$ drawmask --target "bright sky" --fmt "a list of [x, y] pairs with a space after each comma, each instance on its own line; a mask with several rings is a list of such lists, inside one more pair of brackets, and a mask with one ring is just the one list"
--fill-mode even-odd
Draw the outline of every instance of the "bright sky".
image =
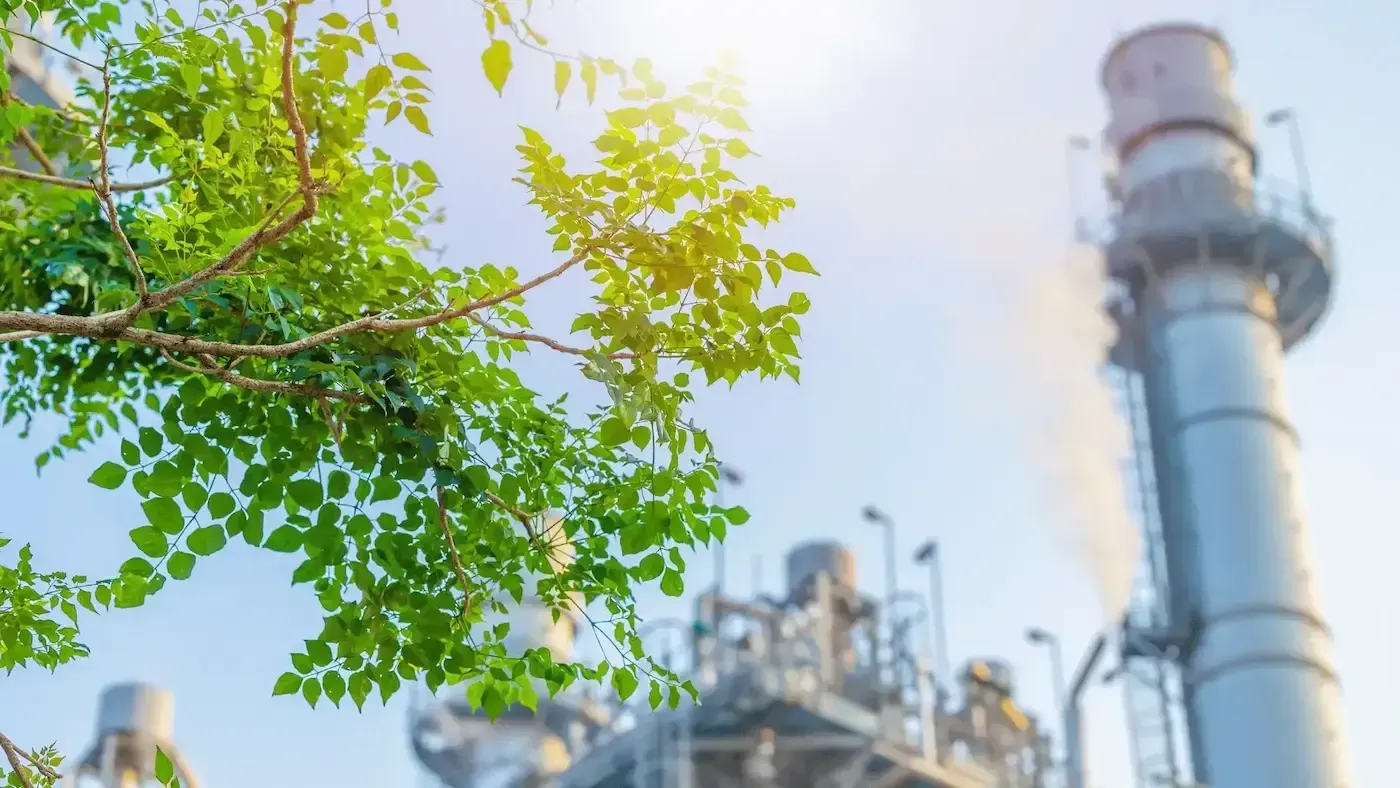
[[[1010, 307], [985, 273], [1051, 262], [1067, 230], [1065, 138], [1098, 133], [1103, 121], [1096, 67], [1112, 36], [1161, 16], [1160, 3], [1090, 0], [1064, 5], [997, 0], [952, 5], [924, 0], [821, 0], [787, 15], [753, 10], [773, 1], [588, 0], [542, 7], [541, 25], [559, 45], [625, 57], [650, 53], [662, 74], [684, 82], [709, 48], [691, 37], [703, 30], [742, 50], [763, 41], [787, 54], [750, 57], [753, 146], [764, 154], [744, 172], [800, 200], [773, 242], [807, 252], [825, 275], [807, 288], [815, 305], [805, 326], [803, 381], [707, 393], [694, 411], [748, 482], [736, 496], [755, 516], [730, 547], [730, 586], [747, 591], [759, 569], [765, 588], [777, 590], [783, 551], [799, 538], [847, 539], [858, 550], [862, 582], [874, 593], [884, 587], [878, 534], [859, 519], [859, 507], [875, 502], [899, 522], [901, 585], [919, 591], [925, 578], [907, 557], [926, 537], [940, 538], [946, 555], [949, 628], [954, 658], [996, 653], [1014, 662], [1028, 706], [1049, 709], [1051, 687], [1044, 653], [1023, 643], [1022, 630], [1033, 623], [1059, 633], [1075, 655], [1100, 622], [1092, 578], [1063, 548], [1062, 528], [1043, 506], [1042, 478], [1018, 435], [1037, 417], [1037, 393], [1004, 385], [1015, 358], [988, 358], [977, 327], [993, 330]], [[1325, 608], [1336, 634], [1356, 785], [1383, 785], [1392, 775], [1392, 713], [1400, 698], [1390, 662], [1395, 637], [1375, 616], [1400, 597], [1396, 535], [1390, 530], [1392, 447], [1400, 443], [1394, 408], [1400, 364], [1384, 338], [1400, 335], [1393, 294], [1400, 291], [1400, 228], [1390, 207], [1400, 175], [1394, 102], [1400, 5], [1359, 0], [1347, 12], [1299, 0], [1180, 0], [1170, 13], [1223, 27], [1239, 58], [1238, 92], [1257, 117], [1288, 105], [1301, 117], [1317, 199], [1336, 217], [1341, 286], [1331, 318], [1290, 360], [1286, 388], [1303, 442], [1303, 479]], [[415, 768], [406, 748], [406, 698], [359, 715], [270, 697], [271, 684], [303, 637], [316, 631], [319, 609], [307, 593], [286, 587], [294, 560], [234, 546], [141, 610], [113, 612], [84, 628], [95, 656], [51, 676], [31, 671], [0, 679], [0, 729], [18, 741], [36, 745], [55, 739], [74, 756], [90, 741], [97, 694], [108, 682], [154, 680], [177, 693], [177, 741], [208, 787], [319, 785], [368, 788], [414, 785]], [[436, 68], [435, 136], [422, 153], [446, 182], [448, 258], [464, 264], [492, 261], [540, 271], [549, 257], [539, 221], [510, 182], [518, 123], [536, 126], [565, 150], [582, 150], [601, 118], [574, 96], [554, 111], [547, 63], [523, 55], [502, 100], [478, 73], [479, 26], [473, 4], [425, 0], [403, 7], [406, 44]], [[34, 478], [31, 459], [50, 434], [41, 428], [27, 445], [8, 430], [0, 439], [0, 487], [8, 535], [31, 541], [44, 564], [103, 575], [131, 552], [126, 533], [138, 523], [137, 500], [83, 483], [104, 456], [77, 457]], [[1106, 687], [1090, 697], [1090, 741], [1096, 788], [1129, 786], [1119, 691]], [[1291, 178], [1287, 141], [1279, 131], [1260, 129], [1266, 171]], [[578, 387], [569, 365], [543, 355], [530, 365], [543, 386]], [[720, 11], [752, 19], [755, 28], [736, 38], [710, 21]], [[649, 590], [643, 600], [654, 616], [685, 614], [685, 608]], [[712, 578], [708, 560], [696, 560], [688, 579], [697, 588]]]

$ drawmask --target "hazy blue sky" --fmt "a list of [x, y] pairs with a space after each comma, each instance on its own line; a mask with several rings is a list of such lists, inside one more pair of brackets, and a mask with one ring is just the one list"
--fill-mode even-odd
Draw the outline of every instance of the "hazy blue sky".
[[[814, 306], [805, 327], [803, 382], [707, 392], [693, 412], [749, 481], [736, 496], [755, 516], [729, 549], [731, 586], [748, 589], [759, 557], [765, 587], [776, 590], [784, 548], [805, 537], [849, 539], [859, 553], [862, 584], [883, 588], [878, 534], [857, 517], [861, 505], [876, 502], [898, 520], [902, 556], [927, 537], [940, 538], [946, 554], [950, 636], [954, 657], [999, 653], [1015, 663], [1029, 705], [1048, 709], [1050, 683], [1044, 653], [1025, 645], [1020, 634], [1029, 623], [1053, 629], [1075, 653], [1101, 621], [1092, 581], [1062, 545], [1063, 519], [1044, 506], [1043, 471], [1028, 459], [1020, 435], [1041, 416], [1035, 392], [1009, 385], [1016, 359], [996, 356], [997, 343], [972, 334], [996, 326], [1012, 308], [988, 273], [1052, 263], [1067, 232], [1065, 138], [1098, 132], [1104, 118], [1096, 79], [1099, 58], [1115, 34], [1164, 15], [1220, 25], [1237, 49], [1240, 95], [1257, 116], [1290, 105], [1301, 115], [1317, 198], [1336, 218], [1341, 283], [1332, 316], [1290, 361], [1286, 389], [1303, 442], [1303, 478], [1325, 607], [1336, 635], [1357, 785], [1384, 785], [1392, 773], [1393, 711], [1400, 699], [1390, 662], [1395, 636], [1376, 614], [1400, 598], [1390, 486], [1400, 423], [1395, 417], [1400, 239], [1392, 205], [1400, 171], [1392, 95], [1400, 82], [1400, 5], [1357, 0], [1345, 8], [1295, 0], [1241, 0], [934, 3], [930, 0], [863, 0], [833, 25], [824, 10], [754, 17], [782, 22], [773, 34], [788, 54], [761, 58], [751, 72], [755, 158], [744, 174], [799, 198], [799, 208], [773, 240], [808, 253], [825, 275], [808, 287]], [[141, 610], [115, 612], [85, 625], [93, 657], [53, 675], [25, 672], [0, 680], [0, 730], [30, 745], [54, 740], [74, 755], [89, 742], [97, 694], [106, 683], [137, 678], [162, 683], [177, 695], [177, 740], [209, 787], [319, 785], [367, 788], [414, 784], [402, 700], [358, 714], [269, 697], [289, 651], [316, 630], [319, 608], [306, 592], [286, 588], [294, 560], [235, 546]], [[510, 181], [518, 123], [533, 125], [566, 150], [582, 151], [601, 119], [575, 96], [554, 111], [546, 62], [524, 56], [504, 98], [495, 97], [478, 72], [479, 25], [473, 3], [421, 0], [403, 5], [405, 43], [436, 68], [432, 142], [387, 134], [386, 142], [418, 145], [446, 182], [448, 260], [464, 265], [492, 261], [540, 271], [550, 257], [539, 222]], [[7, 534], [32, 542], [42, 563], [102, 575], [131, 553], [126, 533], [140, 521], [135, 495], [106, 493], [83, 483], [104, 454], [77, 457], [34, 478], [31, 459], [49, 436], [42, 428], [28, 444], [0, 433], [0, 492]], [[626, 57], [650, 53], [664, 75], [683, 82], [705, 48], [686, 38], [702, 0], [575, 0], [540, 16], [555, 45]], [[1107, 687], [1091, 696], [1091, 741], [1096, 788], [1129, 785], [1120, 693]], [[533, 359], [532, 376], [550, 389], [579, 388], [573, 371], [557, 357]], [[1279, 131], [1260, 129], [1266, 171], [1291, 179], [1287, 140]], [[568, 292], [537, 302], [545, 328], [567, 322]], [[685, 611], [649, 589], [643, 599], [655, 616]], [[898, 568], [904, 587], [923, 588], [922, 571], [906, 559]], [[696, 586], [711, 581], [709, 561], [696, 560], [688, 579]]]

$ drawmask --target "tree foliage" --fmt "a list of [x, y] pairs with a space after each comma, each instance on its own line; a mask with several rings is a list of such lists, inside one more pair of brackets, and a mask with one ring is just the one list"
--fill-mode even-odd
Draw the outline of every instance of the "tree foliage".
[[[530, 1], [484, 0], [481, 72], [498, 93], [506, 89], [516, 56], [554, 59], [551, 100], [616, 90], [593, 141], [596, 160], [570, 166], [536, 130], [521, 129], [517, 189], [550, 223], [536, 258], [516, 268], [470, 258], [436, 261], [426, 238], [440, 182], [432, 167], [373, 144], [378, 127], [404, 124], [431, 134], [430, 65], [402, 47], [390, 0], [373, 0], [354, 18], [328, 3], [206, 1], [183, 8], [158, 0], [0, 0], [0, 17], [52, 18], [60, 43], [44, 45], [81, 65], [77, 102], [58, 111], [26, 104], [4, 84], [0, 124], [0, 230], [0, 404], [6, 424], [57, 415], [66, 427], [36, 466], [100, 445], [106, 457], [89, 481], [139, 503], [145, 523], [131, 532], [133, 556], [101, 582], [34, 570], [28, 549], [0, 548], [0, 574], [0, 667], [52, 667], [86, 653], [77, 640], [81, 612], [138, 606], [236, 542], [301, 558], [293, 576], [325, 609], [324, 624], [291, 659], [274, 692], [362, 705], [372, 694], [387, 700], [406, 681], [469, 685], [469, 696], [494, 714], [510, 703], [534, 703], [536, 681], [555, 692], [580, 679], [609, 681], [625, 697], [647, 680], [677, 703], [682, 685], [642, 652], [633, 591], [646, 582], [679, 596], [685, 549], [720, 539], [747, 515], [708, 504], [718, 471], [711, 441], [683, 413], [697, 386], [797, 374], [799, 323], [808, 299], [778, 288], [785, 274], [815, 273], [803, 255], [757, 248], [751, 234], [793, 206], [792, 200], [742, 182], [730, 168], [748, 154], [740, 79], [719, 67], [679, 92], [660, 81], [644, 59], [625, 67], [607, 59], [558, 55], [530, 24]], [[614, 656], [600, 665], [556, 664], [546, 649], [506, 654], [503, 628], [482, 623], [532, 593], [568, 616], [606, 608]], [[604, 406], [574, 406], [528, 389], [513, 366], [520, 353], [551, 353], [597, 384]], [[590, 305], [558, 340], [532, 330], [527, 299], [545, 286], [589, 288]], [[5, 46], [38, 42], [31, 27], [12, 23]], [[45, 778], [14, 766], [12, 785]]]

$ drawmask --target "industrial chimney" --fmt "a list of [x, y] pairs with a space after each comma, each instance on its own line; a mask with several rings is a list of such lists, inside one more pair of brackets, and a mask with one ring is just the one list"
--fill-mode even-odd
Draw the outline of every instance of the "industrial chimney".
[[[1330, 300], [1333, 276], [1330, 231], [1306, 194], [1268, 193], [1255, 185], [1258, 157], [1249, 119], [1233, 95], [1231, 51], [1218, 32], [1192, 24], [1163, 24], [1142, 29], [1116, 42], [1103, 63], [1102, 78], [1111, 116], [1104, 139], [1118, 165], [1111, 181], [1117, 216], [1103, 252], [1118, 293], [1111, 306], [1122, 332], [1112, 359], [1124, 372], [1140, 455], [1138, 471], [1153, 579], [1153, 604], [1125, 627], [1124, 655], [1129, 664], [1145, 661], [1178, 677], [1179, 722], [1135, 720], [1140, 783], [1240, 788], [1345, 788], [1348, 783], [1330, 636], [1319, 610], [1298, 483], [1298, 442], [1282, 399], [1283, 354], [1315, 329]], [[1184, 732], [1189, 746], [1170, 740]]]

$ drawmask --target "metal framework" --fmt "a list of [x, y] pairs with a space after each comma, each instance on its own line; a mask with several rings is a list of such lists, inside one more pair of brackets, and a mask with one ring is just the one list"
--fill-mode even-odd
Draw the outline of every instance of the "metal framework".
[[[1046, 788], [1051, 772], [1050, 743], [1033, 718], [1016, 706], [1011, 670], [997, 660], [973, 660], [956, 680], [957, 704], [946, 687], [938, 691], [926, 656], [917, 658], [910, 637], [921, 613], [889, 617], [884, 607], [855, 592], [853, 556], [838, 544], [818, 543], [800, 546], [788, 556], [788, 595], [782, 599], [739, 600], [712, 591], [698, 599], [694, 622], [657, 621], [645, 635], [658, 643], [649, 650], [697, 685], [703, 702], [654, 712], [639, 704], [593, 704], [581, 698], [561, 699], [551, 708], [556, 720], [535, 720], [568, 746], [572, 762], [563, 770], [536, 769], [491, 786], [566, 788]], [[463, 741], [455, 748], [494, 747], [496, 732], [484, 728], [476, 744]], [[471, 711], [433, 703], [431, 714], [470, 717]], [[470, 776], [462, 781], [440, 780], [453, 788], [484, 788], [487, 784]], [[452, 747], [443, 747], [433, 756], [441, 760]]]

